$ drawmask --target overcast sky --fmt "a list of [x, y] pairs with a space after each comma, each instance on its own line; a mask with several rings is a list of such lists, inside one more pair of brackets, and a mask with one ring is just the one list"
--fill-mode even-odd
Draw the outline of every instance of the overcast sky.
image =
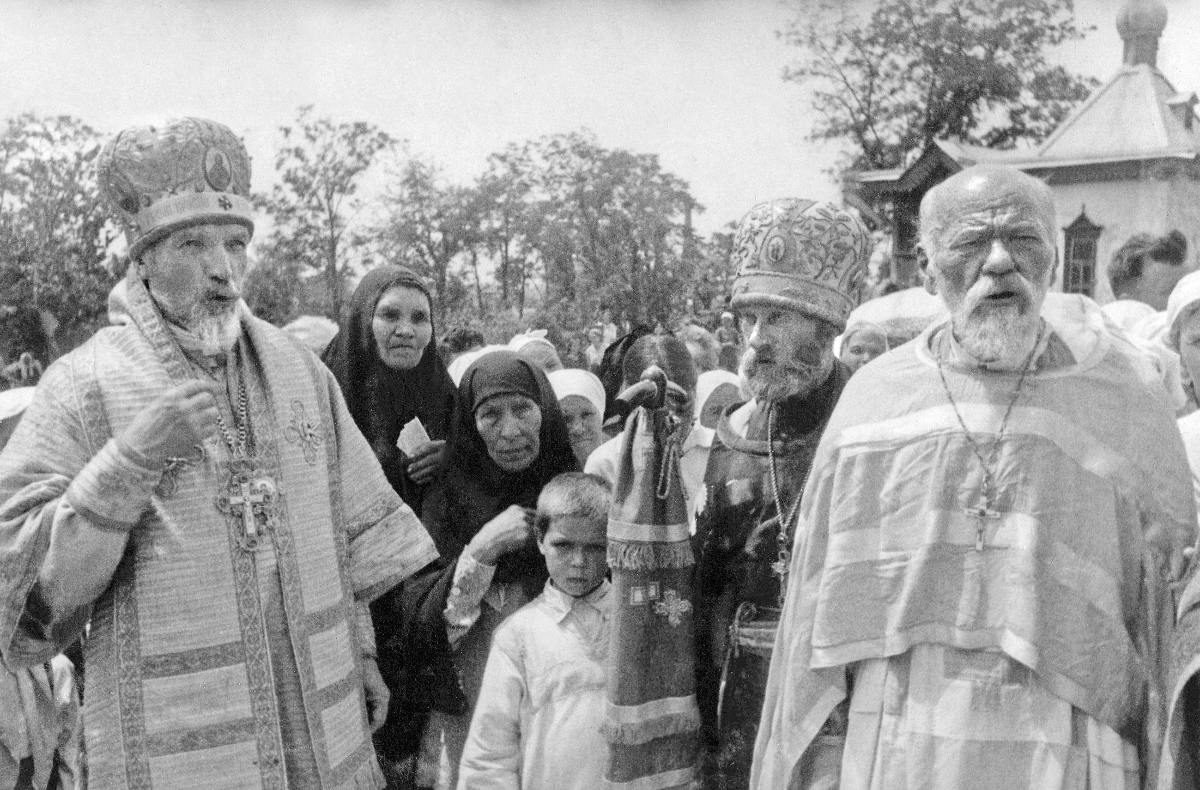
[[[195, 0], [171, 3], [148, 0], [0, 1], [0, 118], [24, 112], [77, 115], [105, 132], [182, 114], [211, 116], [244, 135], [254, 161], [254, 187], [264, 191], [271, 184], [277, 131], [305, 103], [338, 120], [367, 120], [410, 142], [412, 150], [436, 159], [452, 180], [465, 182], [483, 170], [486, 156], [508, 143], [587, 126], [603, 145], [659, 154], [665, 167], [689, 182], [694, 196], [709, 210], [696, 221], [701, 232], [718, 229], [761, 199], [790, 195], [835, 199], [835, 188], [823, 171], [833, 163], [837, 150], [805, 141], [811, 118], [803, 90], [780, 79], [781, 68], [795, 55], [775, 36], [790, 14], [779, 0], [311, 0]], [[1159, 66], [1178, 90], [1200, 90], [1200, 1], [1165, 0], [1171, 17], [1161, 47]], [[1105, 80], [1120, 64], [1121, 46], [1112, 21], [1124, 0], [1075, 0], [1079, 21], [1098, 26], [1085, 43], [1066, 50], [1061, 58], [1076, 70]]]

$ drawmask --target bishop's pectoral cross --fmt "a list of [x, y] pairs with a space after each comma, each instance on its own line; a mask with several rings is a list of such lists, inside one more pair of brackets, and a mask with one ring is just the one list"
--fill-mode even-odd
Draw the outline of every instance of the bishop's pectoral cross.
[[230, 477], [228, 490], [218, 498], [218, 507], [222, 512], [240, 519], [242, 531], [238, 544], [247, 551], [253, 551], [258, 548], [261, 538], [258, 522], [258, 516], [262, 515], [265, 526], [273, 526], [276, 518], [275, 505], [278, 499], [278, 492], [272, 477], [252, 471], [233, 472]]
[[1000, 518], [1002, 514], [992, 509], [986, 498], [976, 507], [965, 509], [965, 513], [978, 519], [977, 530], [976, 551], [982, 551], [984, 547], [984, 540], [986, 525], [988, 520], [995, 520]]

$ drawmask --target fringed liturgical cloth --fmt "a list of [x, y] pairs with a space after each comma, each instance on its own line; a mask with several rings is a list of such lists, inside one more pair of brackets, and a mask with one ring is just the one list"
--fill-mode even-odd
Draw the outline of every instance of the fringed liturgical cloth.
[[608, 561], [611, 569], [614, 599], [605, 735], [610, 745], [605, 775], [607, 787], [646, 790], [687, 787], [693, 778], [698, 747], [699, 715], [694, 689], [692, 576], [694, 557], [689, 537], [686, 501], [678, 471], [678, 444], [665, 411], [641, 408], [631, 416], [625, 429], [608, 529]]

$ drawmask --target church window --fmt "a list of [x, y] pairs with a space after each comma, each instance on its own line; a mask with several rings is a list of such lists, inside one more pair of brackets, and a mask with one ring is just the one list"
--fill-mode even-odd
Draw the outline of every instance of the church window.
[[1064, 253], [1063, 293], [1079, 293], [1090, 297], [1094, 295], [1095, 276], [1097, 257], [1097, 241], [1103, 228], [1091, 222], [1085, 211], [1081, 211], [1077, 219], [1064, 229], [1065, 238]]

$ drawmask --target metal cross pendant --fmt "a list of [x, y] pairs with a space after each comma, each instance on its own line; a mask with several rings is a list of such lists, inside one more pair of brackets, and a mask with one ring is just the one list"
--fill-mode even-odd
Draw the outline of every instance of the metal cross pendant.
[[276, 517], [275, 504], [278, 499], [278, 492], [273, 479], [269, 476], [257, 473], [247, 468], [231, 474], [228, 490], [218, 497], [218, 508], [223, 512], [240, 520], [242, 528], [239, 544], [244, 550], [253, 551], [260, 545], [261, 535], [258, 525], [258, 517], [262, 516], [265, 527], [274, 526]]
[[991, 509], [986, 500], [974, 508], [968, 508], [964, 511], [967, 515], [972, 516], [978, 519], [977, 530], [976, 551], [982, 551], [984, 547], [984, 534], [987, 520], [993, 520], [998, 519], [1003, 515], [999, 512]]

